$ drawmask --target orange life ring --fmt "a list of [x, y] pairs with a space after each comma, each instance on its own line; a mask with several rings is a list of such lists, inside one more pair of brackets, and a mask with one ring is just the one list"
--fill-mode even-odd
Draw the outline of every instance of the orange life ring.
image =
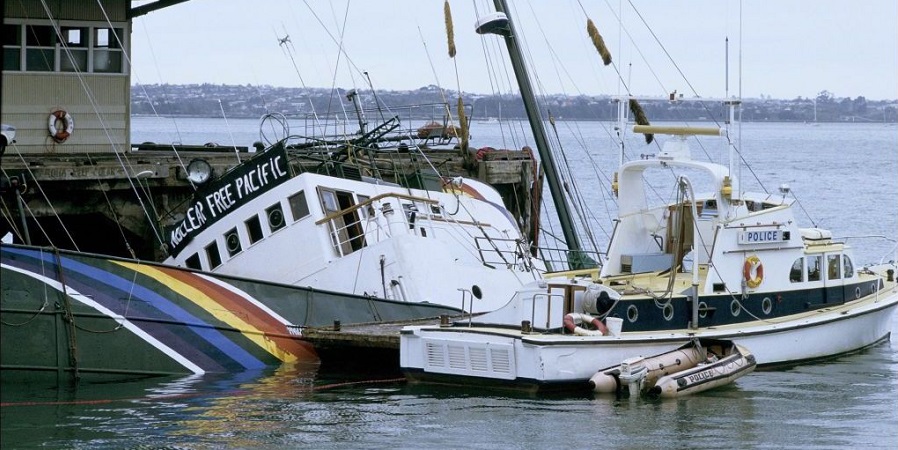
[[[585, 313], [567, 313], [563, 319], [563, 324], [564, 328], [576, 335], [585, 336], [592, 335], [596, 335], [600, 336], [609, 334], [607, 328], [603, 322], [597, 318]], [[586, 329], [576, 324], [579, 322], [582, 323], [591, 323], [595, 330]]]
[[[763, 281], [763, 265], [758, 257], [754, 255], [747, 257], [743, 266], [743, 276], [748, 287], [754, 289], [761, 285]], [[754, 270], [754, 275], [751, 274]]]
[[[62, 143], [73, 133], [74, 127], [74, 121], [71, 115], [64, 110], [56, 110], [49, 116], [48, 129], [51, 136], [57, 143]], [[57, 126], [57, 123], [61, 123], [61, 126]]]

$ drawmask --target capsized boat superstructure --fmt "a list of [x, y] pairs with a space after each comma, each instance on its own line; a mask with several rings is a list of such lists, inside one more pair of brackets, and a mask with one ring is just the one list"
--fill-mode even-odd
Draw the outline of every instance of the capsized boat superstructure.
[[506, 303], [517, 287], [540, 277], [544, 269], [542, 262], [528, 255], [520, 229], [497, 193], [490, 185], [464, 177], [439, 179], [438, 187], [431, 189], [411, 188], [346, 171], [350, 175], [341, 177], [308, 172], [291, 174], [284, 145], [275, 145], [204, 188], [187, 209], [184, 220], [168, 234], [171, 254], [166, 264], [255, 279], [398, 301], [443, 305], [471, 312], [491, 311]]

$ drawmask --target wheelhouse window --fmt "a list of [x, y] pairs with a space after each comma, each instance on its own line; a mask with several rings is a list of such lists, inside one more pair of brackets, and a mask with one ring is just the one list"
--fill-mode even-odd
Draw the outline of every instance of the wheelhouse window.
[[827, 275], [827, 279], [832, 280], [841, 279], [841, 266], [840, 255], [836, 254], [837, 255], [827, 255], [827, 264], [828, 270]]
[[206, 251], [208, 262], [209, 260], [210, 269], [214, 269], [221, 265], [221, 257], [216, 242], [213, 242], [205, 247], [205, 253]]
[[843, 278], [852, 278], [854, 275], [854, 271], [853, 264], [849, 256], [845, 255], [842, 255], [843, 267]]
[[202, 268], [200, 259], [199, 254], [195, 253], [186, 259], [185, 263], [188, 268], [199, 270]]
[[806, 258], [807, 264], [807, 281], [821, 281], [821, 274], [822, 256], [817, 256], [809, 256]]
[[258, 215], [255, 215], [248, 219], [245, 223], [249, 239], [251, 245], [259, 241], [264, 237], [260, 220]]
[[804, 257], [794, 260], [790, 273], [790, 281], [794, 283], [795, 282], [803, 282], [804, 264]]
[[288, 201], [293, 215], [294, 221], [297, 221], [309, 215], [310, 214], [307, 202], [304, 191], [299, 191], [299, 192], [289, 197]]

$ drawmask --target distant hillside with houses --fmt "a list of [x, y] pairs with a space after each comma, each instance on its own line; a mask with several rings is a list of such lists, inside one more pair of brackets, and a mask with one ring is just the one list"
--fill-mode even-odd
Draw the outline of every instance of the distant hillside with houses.
[[[244, 85], [188, 84], [144, 84], [131, 87], [132, 115], [145, 115], [217, 117], [257, 117], [270, 112], [282, 113], [289, 116], [308, 115], [354, 117], [353, 107], [346, 97], [347, 90], [311, 89]], [[859, 97], [838, 97], [827, 91], [822, 91], [814, 98], [777, 99], [767, 98], [746, 98], [742, 110], [743, 122], [810, 122], [816, 120], [822, 122], [898, 122], [898, 101], [874, 101]], [[615, 120], [616, 108], [609, 96], [584, 96], [549, 95], [540, 99], [542, 107], [558, 120]], [[364, 109], [391, 108], [448, 101], [454, 108], [459, 94], [454, 91], [441, 91], [437, 86], [427, 86], [415, 90], [399, 91], [360, 91], [359, 95]], [[650, 121], [689, 121], [722, 120], [723, 108], [719, 105], [702, 102], [641, 101], [641, 105]], [[472, 120], [494, 117], [508, 119], [526, 118], [521, 96], [509, 94], [491, 95], [461, 93]]]

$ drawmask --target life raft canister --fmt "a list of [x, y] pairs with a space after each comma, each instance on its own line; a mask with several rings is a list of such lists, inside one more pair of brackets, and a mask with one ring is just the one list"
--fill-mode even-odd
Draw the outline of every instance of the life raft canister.
[[[49, 132], [54, 141], [58, 143], [61, 143], [67, 140], [73, 132], [74, 128], [74, 121], [71, 115], [64, 110], [56, 110], [49, 116], [48, 127]], [[60, 126], [56, 126], [59, 122]]]
[[743, 276], [748, 287], [754, 289], [761, 285], [763, 281], [763, 265], [758, 257], [753, 255], [746, 258], [743, 267]]

